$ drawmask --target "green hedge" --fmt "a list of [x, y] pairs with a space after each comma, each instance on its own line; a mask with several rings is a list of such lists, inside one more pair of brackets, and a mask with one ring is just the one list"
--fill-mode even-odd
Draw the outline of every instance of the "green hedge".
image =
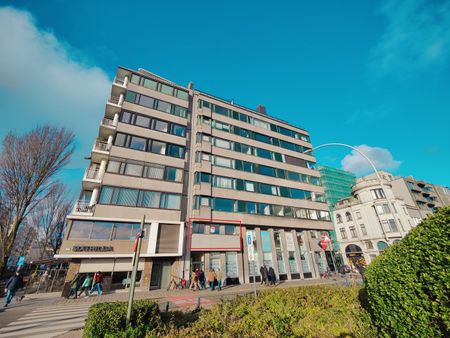
[[371, 313], [375, 324], [379, 329], [381, 336], [390, 337], [442, 337], [449, 333], [450, 327], [449, 317], [450, 265], [450, 207], [440, 209], [433, 215], [426, 218], [403, 239], [389, 248], [369, 265], [365, 272], [365, 287]]
[[136, 337], [143, 336], [147, 330], [155, 329], [160, 325], [161, 321], [158, 304], [157, 302], [145, 300], [138, 300], [133, 303], [131, 322], [133, 329], [128, 330], [126, 335], [123, 334], [126, 322], [127, 302], [98, 303], [90, 307], [83, 333], [83, 337], [88, 338], [115, 337]]
[[322, 286], [308, 286], [304, 287], [272, 290], [261, 292], [256, 300], [253, 295], [242, 296], [235, 299], [217, 304], [210, 309], [201, 312], [198, 319], [186, 327], [166, 332], [166, 337], [190, 337], [194, 338], [209, 337], [348, 337], [376, 337], [376, 332], [372, 326], [369, 314], [360, 306], [359, 299], [360, 288], [356, 287]]

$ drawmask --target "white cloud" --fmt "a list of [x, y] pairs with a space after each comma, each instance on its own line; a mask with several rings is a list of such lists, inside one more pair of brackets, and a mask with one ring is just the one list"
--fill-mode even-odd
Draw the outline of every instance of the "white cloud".
[[0, 7], [0, 112], [2, 116], [2, 123], [0, 127], [0, 138], [10, 131], [24, 132], [39, 124], [49, 123], [60, 126], [64, 126], [74, 131], [76, 135], [77, 151], [71, 164], [72, 169], [83, 169], [88, 162], [83, 161], [83, 157], [89, 154], [93, 142], [98, 131], [98, 123], [103, 113], [106, 99], [110, 92], [110, 81], [106, 73], [100, 68], [88, 65], [74, 55], [82, 54], [63, 41], [59, 41], [52, 32], [46, 31], [38, 27], [33, 17], [27, 12], [8, 7]]
[[[400, 166], [401, 162], [394, 159], [392, 155], [388, 149], [377, 147], [371, 147], [364, 144], [354, 147], [365, 155], [374, 163], [375, 167], [379, 170], [383, 169], [388, 170], [395, 170]], [[342, 161], [341, 160], [342, 169], [355, 173], [357, 175], [362, 175], [374, 171], [370, 165], [367, 160], [363, 157], [356, 151], [352, 150], [350, 154], [346, 155]]]
[[386, 20], [386, 28], [380, 42], [372, 51], [371, 56], [370, 69], [374, 76], [378, 77], [390, 74], [400, 77], [406, 77], [417, 71], [425, 70], [430, 67], [444, 64], [450, 58], [450, 1], [404, 0], [387, 0], [379, 10]]

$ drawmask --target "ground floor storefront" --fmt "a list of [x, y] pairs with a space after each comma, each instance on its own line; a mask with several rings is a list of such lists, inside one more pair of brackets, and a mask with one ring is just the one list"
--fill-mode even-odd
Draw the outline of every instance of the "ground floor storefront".
[[[261, 275], [260, 270], [263, 265], [268, 269], [273, 268], [277, 279], [281, 281], [291, 280], [321, 278], [327, 270], [336, 271], [334, 257], [330, 251], [322, 249], [318, 244], [321, 239], [322, 232], [314, 230], [303, 230], [275, 227], [264, 227], [244, 225], [235, 221], [225, 222], [212, 222], [192, 221], [188, 230], [188, 241], [184, 275], [189, 276], [197, 269], [203, 270], [206, 277], [212, 269], [216, 272], [220, 270], [224, 285], [235, 284], [252, 283], [254, 277], [256, 282], [261, 282]], [[246, 239], [249, 235], [253, 239], [251, 245], [247, 243]], [[254, 252], [249, 257], [249, 251]]]

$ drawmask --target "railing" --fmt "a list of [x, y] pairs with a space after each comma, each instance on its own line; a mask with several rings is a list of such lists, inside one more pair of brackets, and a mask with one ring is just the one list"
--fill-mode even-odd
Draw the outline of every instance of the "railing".
[[85, 175], [85, 176], [87, 179], [91, 179], [98, 180], [99, 178], [99, 169], [87, 169]]
[[94, 150], [101, 151], [108, 151], [108, 143], [99, 141], [96, 141], [94, 146]]
[[120, 97], [118, 96], [111, 96], [108, 100], [108, 102], [114, 104], [118, 105], [120, 100]]
[[102, 121], [102, 125], [106, 126], [110, 126], [115, 127], [114, 124], [114, 120], [106, 118], [103, 118]]
[[79, 200], [77, 201], [76, 201], [73, 212], [78, 212], [89, 213], [93, 211], [93, 208], [94, 206], [89, 205], [89, 201], [83, 200]]
[[122, 78], [115, 77], [114, 82], [115, 83], [122, 86], [125, 84], [125, 80], [126, 79]]

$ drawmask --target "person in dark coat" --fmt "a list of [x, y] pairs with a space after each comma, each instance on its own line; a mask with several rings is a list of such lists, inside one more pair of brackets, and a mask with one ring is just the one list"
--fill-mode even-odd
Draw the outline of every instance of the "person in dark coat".
[[11, 277], [7, 282], [5, 286], [6, 298], [6, 302], [4, 306], [5, 307], [7, 307], [15, 295], [16, 291], [22, 287], [23, 285], [23, 279], [20, 273], [17, 271], [14, 276]]
[[261, 285], [264, 284], [268, 284], [267, 280], [268, 278], [268, 272], [266, 267], [265, 266], [261, 266], [260, 268], [261, 280]]
[[270, 267], [268, 273], [270, 284], [271, 285], [275, 285], [276, 279], [275, 271], [274, 271], [273, 267]]

